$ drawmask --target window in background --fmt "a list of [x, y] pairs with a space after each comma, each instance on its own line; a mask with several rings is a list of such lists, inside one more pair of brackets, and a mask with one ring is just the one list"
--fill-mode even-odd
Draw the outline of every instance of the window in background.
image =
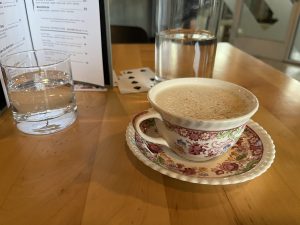
[[131, 27], [135, 27], [143, 29], [147, 33], [149, 40], [154, 40], [155, 32], [154, 22], [155, 20], [155, 0], [109, 0], [110, 16], [110, 23], [114, 28], [122, 26], [126, 27], [130, 26]]

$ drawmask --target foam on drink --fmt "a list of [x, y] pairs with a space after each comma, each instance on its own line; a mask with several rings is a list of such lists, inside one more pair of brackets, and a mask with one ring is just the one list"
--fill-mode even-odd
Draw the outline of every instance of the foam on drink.
[[166, 111], [170, 113], [178, 116], [187, 118], [207, 120], [222, 119], [226, 119], [233, 118], [241, 116], [245, 114], [251, 110], [251, 105], [247, 100], [247, 96], [242, 96], [241, 93], [236, 93], [235, 91], [224, 88], [217, 87], [211, 87], [204, 85], [192, 85], [178, 85], [171, 87], [165, 89], [158, 93], [155, 99], [156, 104], [157, 104]]

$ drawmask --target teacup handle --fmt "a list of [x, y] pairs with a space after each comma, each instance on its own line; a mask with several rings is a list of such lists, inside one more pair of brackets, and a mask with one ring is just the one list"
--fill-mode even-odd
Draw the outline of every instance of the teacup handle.
[[136, 132], [145, 140], [156, 144], [163, 145], [169, 147], [169, 144], [163, 138], [159, 137], [156, 138], [152, 137], [151, 137], [146, 134], [141, 130], [140, 125], [143, 121], [148, 120], [146, 119], [156, 118], [162, 121], [164, 121], [163, 120], [160, 114], [153, 109], [148, 109], [148, 110], [137, 116], [133, 121], [133, 125]]

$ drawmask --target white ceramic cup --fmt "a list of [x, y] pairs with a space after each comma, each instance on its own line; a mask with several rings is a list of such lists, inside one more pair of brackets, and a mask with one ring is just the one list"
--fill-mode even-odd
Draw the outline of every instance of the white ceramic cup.
[[[133, 126], [138, 134], [147, 141], [157, 144], [167, 146], [180, 156], [186, 159], [194, 161], [207, 161], [224, 153], [236, 143], [243, 132], [246, 124], [258, 109], [259, 105], [256, 96], [246, 89], [235, 84], [215, 79], [203, 78], [179, 78], [161, 82], [154, 86], [148, 93], [148, 99], [152, 108], [137, 115], [133, 120]], [[248, 110], [244, 114], [234, 118], [224, 119], [206, 119], [208, 120], [187, 118], [176, 115], [164, 110], [163, 106], [157, 104], [156, 97], [163, 90], [168, 87], [178, 85], [183, 86], [188, 89], [190, 85], [207, 85], [216, 88], [230, 89], [247, 100]], [[142, 130], [140, 125], [143, 121], [154, 117], [158, 133], [161, 137], [156, 138], [146, 135]]]

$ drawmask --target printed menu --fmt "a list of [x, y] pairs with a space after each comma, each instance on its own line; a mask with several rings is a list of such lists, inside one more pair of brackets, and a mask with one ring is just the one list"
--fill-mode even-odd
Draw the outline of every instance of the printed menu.
[[[104, 86], [106, 83], [104, 72], [103, 49], [104, 46], [101, 33], [101, 25], [100, 16], [100, 5], [102, 1], [94, 0], [0, 0], [0, 60], [4, 55], [27, 50], [38, 49], [52, 49], [65, 51], [71, 54], [72, 71], [74, 80], [97, 85]], [[3, 84], [3, 78], [0, 73], [0, 77]]]

